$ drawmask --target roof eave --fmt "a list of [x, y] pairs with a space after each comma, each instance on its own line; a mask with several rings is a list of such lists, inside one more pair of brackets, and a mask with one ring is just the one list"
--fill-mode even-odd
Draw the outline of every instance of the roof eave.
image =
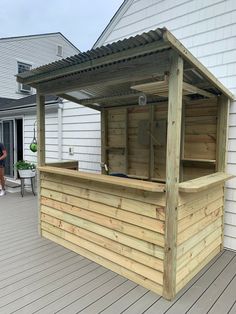
[[209, 81], [217, 88], [226, 96], [232, 100], [235, 100], [235, 95], [228, 90], [208, 69], [195, 57], [191, 54], [189, 50], [171, 33], [166, 29], [163, 32], [163, 37], [164, 41], [169, 43], [170, 46], [180, 54], [183, 58], [185, 60], [194, 66], [199, 73]]
[[124, 60], [128, 58], [133, 58], [144, 55], [148, 53], [159, 52], [157, 51], [168, 49], [171, 47], [167, 42], [163, 42], [163, 39], [158, 42], [153, 42], [145, 46], [141, 46], [133, 48], [120, 52], [115, 53], [110, 55], [84, 62], [83, 63], [66, 68], [59, 69], [51, 72], [47, 72], [40, 75], [35, 75], [24, 77], [26, 72], [16, 75], [17, 82], [26, 84], [34, 86], [34, 85], [48, 80], [53, 79], [67, 75], [73, 74], [78, 72], [85, 71], [92, 68], [95, 68]]

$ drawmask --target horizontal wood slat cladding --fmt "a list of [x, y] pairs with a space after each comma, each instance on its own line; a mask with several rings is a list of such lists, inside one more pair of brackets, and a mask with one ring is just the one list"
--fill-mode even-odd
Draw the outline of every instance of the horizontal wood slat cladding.
[[[91, 235], [88, 239], [77, 234], [76, 232], [76, 228], [73, 229], [73, 232], [68, 232], [61, 228], [57, 228], [57, 227], [44, 222], [42, 222], [42, 229], [53, 234], [62, 238], [74, 244], [78, 245], [83, 248], [89, 251], [94, 252], [100, 256], [104, 257], [110, 261], [115, 263], [119, 262], [120, 265], [129, 269], [132, 271], [142, 275], [149, 279], [154, 281], [162, 285], [163, 283], [163, 277], [162, 273], [152, 268], [134, 260], [135, 259], [127, 258], [128, 254], [124, 254], [122, 251], [123, 249], [118, 250], [119, 254], [115, 252], [115, 251], [112, 245], [110, 247], [106, 244], [106, 240], [100, 238], [101, 242], [102, 243], [98, 243], [99, 236], [92, 238]], [[129, 254], [130, 258], [133, 255]], [[110, 249], [112, 246], [113, 250]]]
[[190, 194], [189, 196], [184, 193], [180, 193], [180, 201], [181, 205], [178, 208], [178, 223], [177, 246], [177, 271], [176, 278], [177, 286], [176, 288], [178, 292], [188, 281], [192, 279], [198, 271], [207, 264], [209, 260], [217, 254], [220, 250], [222, 242], [222, 233], [223, 231], [222, 220], [224, 201], [224, 191], [223, 184], [219, 184], [219, 185], [202, 192]]
[[105, 258], [96, 254], [96, 253], [90, 251], [83, 248], [55, 235], [43, 230], [42, 235], [46, 238], [67, 248], [103, 266], [114, 271], [119, 274], [143, 286], [144, 287], [153, 291], [160, 295], [162, 294], [163, 289], [162, 285], [160, 285], [154, 281], [150, 280], [145, 277], [133, 272], [130, 270], [116, 263], [111, 262]]
[[164, 197], [164, 193], [143, 193], [137, 190], [112, 187], [108, 187], [89, 181], [66, 178], [62, 176], [42, 172], [41, 181], [41, 219], [42, 235], [87, 257], [152, 290], [162, 295], [163, 275], [164, 243], [164, 227], [165, 221], [164, 206], [156, 204], [159, 198], [162, 204]]
[[[40, 168], [40, 180], [41, 193], [40, 204], [41, 230], [43, 236], [76, 252], [161, 295], [165, 292], [168, 283], [163, 280], [167, 248], [165, 248], [165, 222], [166, 195], [164, 188], [158, 192], [151, 184], [141, 181], [128, 187], [124, 185], [107, 184], [106, 181], [90, 179], [72, 174], [51, 171]], [[136, 178], [147, 180], [153, 179], [165, 181], [166, 173], [166, 135], [167, 103], [163, 102], [147, 106], [128, 106], [117, 109], [107, 109], [107, 141], [104, 147], [107, 157], [109, 172], [125, 173]], [[223, 228], [222, 223], [224, 200], [224, 194], [223, 183], [217, 183], [212, 187], [208, 187], [200, 192], [198, 190], [189, 192], [179, 187], [177, 210], [177, 239], [173, 245], [176, 245], [176, 256], [173, 261], [176, 265], [176, 283], [173, 288], [174, 294], [186, 285], [221, 249]], [[184, 127], [182, 132], [184, 136], [182, 157], [183, 175], [185, 181], [215, 172], [216, 148], [216, 137], [217, 105], [215, 99], [205, 100], [185, 101], [185, 110]], [[142, 190], [143, 183], [147, 186], [146, 190]]]
[[164, 197], [161, 193], [151, 193], [147, 192], [143, 193], [139, 190], [134, 191], [131, 189], [125, 189], [117, 187], [108, 186], [104, 186], [101, 184], [97, 184], [90, 182], [83, 182], [71, 179], [67, 179], [60, 176], [54, 176], [42, 175], [41, 186], [47, 188], [70, 195], [73, 195], [87, 198], [93, 201], [99, 201], [106, 205], [108, 205], [149, 217], [158, 219], [164, 221], [165, 217], [164, 206], [162, 206]]
[[[56, 174], [41, 172], [41, 227], [43, 236], [76, 252], [124, 276], [161, 295], [163, 291], [163, 275], [165, 251], [164, 246], [164, 236], [165, 210], [162, 202], [165, 198], [165, 193], [148, 193], [148, 191], [139, 191], [135, 189], [127, 189], [117, 186], [107, 186], [96, 182], [66, 177]], [[220, 250], [222, 242], [223, 186], [220, 182], [220, 184], [204, 191], [192, 193], [179, 193], [178, 212], [178, 224], [176, 264], [176, 293], [186, 285]]]
[[[128, 174], [143, 177], [149, 177], [150, 173], [149, 169], [151, 166], [149, 163], [149, 145], [140, 144], [139, 139], [139, 125], [140, 121], [148, 121], [150, 113], [149, 113], [151, 106], [137, 106], [121, 109], [108, 109], [108, 146], [112, 148], [108, 152], [109, 169], [110, 173], [115, 172], [126, 173], [128, 168]], [[187, 101], [185, 107], [184, 146], [183, 159], [191, 159], [216, 160], [216, 140], [217, 118], [217, 98], [212, 99], [202, 100]], [[153, 172], [156, 179], [165, 180], [166, 162], [166, 144], [159, 145], [155, 139], [155, 135], [151, 129], [147, 133], [148, 138], [153, 140], [154, 150]], [[204, 165], [197, 161], [193, 162], [184, 162], [183, 167], [183, 179], [184, 181], [210, 174], [215, 172], [215, 164], [210, 164]], [[159, 120], [167, 119], [167, 102], [153, 104], [154, 110], [153, 116], [154, 118], [154, 124]], [[128, 145], [127, 167], [126, 168], [125, 147], [125, 124], [124, 122], [126, 109], [128, 113], [127, 141]], [[121, 149], [115, 151], [116, 147]]]
[[[184, 151], [184, 158], [216, 160], [216, 140], [217, 118], [217, 98], [212, 98], [212, 99], [197, 101], [191, 103], [187, 103], [185, 107], [185, 128]], [[184, 171], [184, 180], [188, 180], [191, 179], [191, 167], [189, 168], [185, 169], [189, 171]], [[192, 178], [197, 177], [194, 173]], [[206, 174], [212, 173], [210, 172], [205, 171]], [[203, 169], [200, 170], [204, 173]], [[197, 173], [197, 170], [194, 171]]]

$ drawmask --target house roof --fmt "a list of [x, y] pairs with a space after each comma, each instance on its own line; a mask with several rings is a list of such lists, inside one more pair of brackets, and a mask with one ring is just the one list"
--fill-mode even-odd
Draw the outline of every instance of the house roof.
[[[131, 90], [129, 85], [117, 84], [122, 80], [120, 76], [126, 76], [126, 82], [134, 80], [132, 76], [137, 70], [137, 65], [140, 66], [140, 59], [144, 57], [149, 64], [149, 77], [155, 76], [157, 67], [166, 68], [161, 71], [168, 71], [170, 50], [174, 50], [183, 57], [185, 66], [184, 78], [187, 83], [198, 83], [213, 94], [218, 95], [222, 93], [232, 100], [235, 96], [204, 66], [165, 28], [160, 28], [148, 32], [122, 40], [82, 53], [37, 68], [17, 75], [18, 82], [31, 85], [36, 88], [40, 89], [40, 92], [46, 94], [56, 94], [66, 98], [65, 95], [61, 95], [60, 93], [70, 89], [72, 91], [85, 91], [95, 96], [108, 96], [107, 88], [102, 80], [104, 76], [113, 82], [116, 90], [122, 94]], [[81, 87], [88, 87], [92, 85], [98, 85], [97, 91], [96, 88], [81, 89]], [[155, 67], [150, 65], [151, 59], [156, 62]], [[144, 71], [147, 71], [144, 64], [142, 64]], [[137, 72], [136, 79], [139, 74]], [[85, 82], [85, 75], [87, 81]], [[157, 54], [155, 58], [154, 54]], [[164, 60], [161, 59], [161, 55]]]
[[8, 37], [0, 38], [0, 42], [7, 41], [14, 41], [24, 39], [28, 39], [42, 37], [46, 37], [58, 35], [60, 36], [66, 41], [74, 48], [79, 52], [81, 51], [69, 40], [60, 32], [54, 32], [52, 33], [44, 33], [40, 34], [26, 35], [18, 36]]
[[0, 111], [2, 107], [3, 106], [7, 104], [9, 104], [13, 101], [15, 100], [11, 98], [0, 97]]
[[[18, 99], [0, 98], [0, 112], [2, 111], [19, 109], [26, 108], [34, 106], [36, 106], [36, 94], [35, 94], [33, 95], [32, 95]], [[45, 104], [50, 104], [55, 103], [59, 101], [59, 98], [56, 96], [47, 95], [45, 100]]]

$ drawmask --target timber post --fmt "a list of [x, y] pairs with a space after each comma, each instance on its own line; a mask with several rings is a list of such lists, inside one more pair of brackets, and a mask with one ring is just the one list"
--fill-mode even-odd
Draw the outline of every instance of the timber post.
[[177, 230], [177, 219], [178, 197], [179, 174], [180, 166], [180, 155], [181, 133], [182, 102], [183, 71], [183, 59], [175, 52], [173, 52], [170, 57], [169, 93], [168, 94], [168, 125], [167, 132], [166, 177], [166, 213], [165, 236], [165, 251], [163, 296], [167, 299], [171, 299], [175, 296], [176, 288], [176, 252]]
[[[40, 166], [44, 166], [45, 164], [45, 96], [38, 93], [36, 95], [37, 116], [37, 142], [38, 146], [37, 161], [37, 165]], [[38, 197], [38, 230], [40, 235], [42, 235], [41, 226], [41, 209], [40, 211], [41, 203], [41, 183], [40, 185], [41, 180], [40, 175], [41, 177], [39, 170], [37, 170], [37, 177]]]

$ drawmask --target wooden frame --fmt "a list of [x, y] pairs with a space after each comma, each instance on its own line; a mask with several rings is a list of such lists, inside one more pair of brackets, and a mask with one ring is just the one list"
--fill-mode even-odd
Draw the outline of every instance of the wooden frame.
[[[156, 34], [159, 42], [136, 47], [131, 39], [131, 48], [76, 65], [46, 73], [26, 78], [25, 82], [37, 87], [37, 116], [39, 152], [38, 156], [39, 174], [39, 224], [42, 235], [138, 283], [170, 300], [223, 248], [224, 184], [231, 177], [225, 173], [229, 100], [232, 94], [184, 48], [168, 31], [164, 30], [161, 38], [161, 32]], [[94, 95], [89, 99], [81, 100], [82, 105], [101, 111], [101, 148], [102, 174], [84, 173], [67, 168], [75, 168], [75, 163], [70, 163], [45, 165], [45, 125], [44, 93], [56, 93], [80, 104], [80, 100], [66, 93], [70, 91], [83, 91]], [[138, 105], [138, 99], [144, 91], [146, 93], [147, 105], [142, 106]], [[195, 75], [191, 76], [191, 70], [199, 72], [203, 82], [195, 81]]]

